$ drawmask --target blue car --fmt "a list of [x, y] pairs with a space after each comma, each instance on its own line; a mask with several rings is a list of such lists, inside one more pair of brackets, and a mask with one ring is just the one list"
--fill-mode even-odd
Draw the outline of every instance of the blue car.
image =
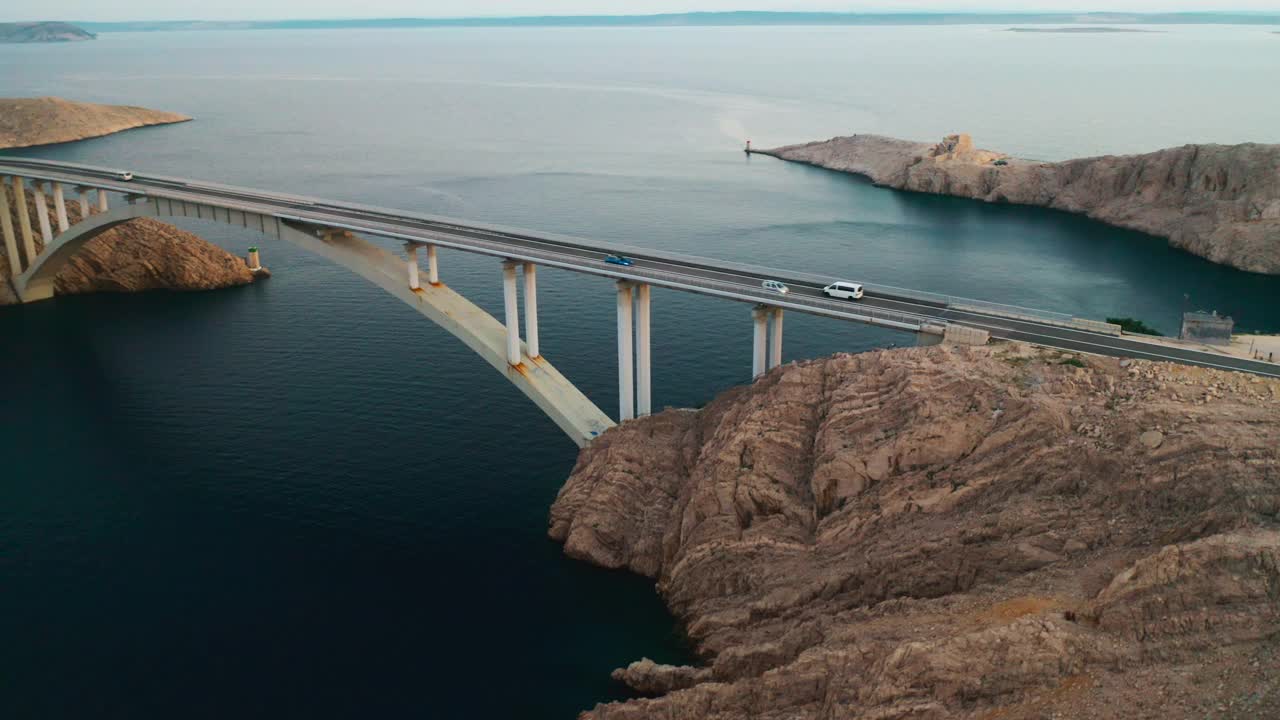
[[632, 266], [633, 262], [630, 258], [618, 255], [607, 255], [604, 260], [604, 262], [611, 264], [623, 266]]

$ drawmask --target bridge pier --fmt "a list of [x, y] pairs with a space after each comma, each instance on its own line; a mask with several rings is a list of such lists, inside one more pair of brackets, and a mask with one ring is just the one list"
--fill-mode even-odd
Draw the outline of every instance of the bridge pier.
[[88, 188], [81, 186], [76, 188], [78, 195], [80, 218], [82, 220], [87, 219], [90, 215], [90, 207], [87, 193], [90, 192]]
[[782, 351], [783, 325], [783, 310], [780, 308], [771, 308], [772, 321], [769, 353], [768, 370], [781, 365]]
[[36, 256], [32, 228], [30, 222], [29, 210], [27, 206], [25, 179], [15, 176], [11, 180], [15, 194], [16, 208], [22, 240], [22, 247], [26, 256], [26, 266], [30, 267], [34, 262]]
[[428, 276], [428, 283], [434, 286], [439, 284], [437, 254], [437, 250], [436, 246], [428, 243], [427, 248]]
[[97, 208], [100, 213], [108, 212], [109, 208], [108, 205], [107, 190], [99, 188], [97, 191]]
[[18, 252], [17, 242], [11, 217], [7, 192], [4, 184], [8, 182], [8, 178], [0, 177], [0, 231], [3, 235], [6, 253], [11, 275], [14, 279], [19, 276], [23, 269]]
[[516, 261], [504, 261], [502, 265], [503, 277], [507, 361], [510, 366], [518, 366], [521, 362], [521, 358], [516, 277]]
[[68, 229], [69, 225], [64, 194], [62, 184], [58, 182], [52, 183], [54, 201], [57, 224], [59, 233], [64, 232]]
[[540, 357], [538, 333], [536, 267], [534, 263], [524, 262], [523, 267], [524, 295], [525, 327], [527, 351], [530, 358]]
[[767, 360], [767, 325], [769, 309], [762, 305], [757, 305], [753, 310], [753, 341], [752, 364], [752, 378], [757, 378], [765, 373]]
[[634, 419], [634, 390], [632, 330], [632, 284], [628, 281], [617, 281], [617, 328], [619, 395], [619, 422]]
[[44, 245], [48, 246], [52, 241], [53, 236], [48, 215], [48, 208], [46, 198], [42, 181], [34, 183], [34, 191], [37, 213], [37, 220]]
[[417, 253], [418, 246], [413, 243], [405, 243], [405, 249], [407, 258], [406, 262], [408, 273], [408, 281], [410, 289], [415, 290], [420, 289], [419, 276], [419, 269]]
[[637, 415], [643, 417], [651, 414], [650, 318], [650, 285], [646, 283], [636, 285], [636, 360], [637, 382]]

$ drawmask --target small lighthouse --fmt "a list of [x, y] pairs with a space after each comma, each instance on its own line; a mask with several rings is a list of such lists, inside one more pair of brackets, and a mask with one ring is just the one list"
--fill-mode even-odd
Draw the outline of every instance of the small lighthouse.
[[751, 140], [747, 138], [745, 145], [744, 152], [747, 154], [751, 154], [752, 150], [751, 149]]

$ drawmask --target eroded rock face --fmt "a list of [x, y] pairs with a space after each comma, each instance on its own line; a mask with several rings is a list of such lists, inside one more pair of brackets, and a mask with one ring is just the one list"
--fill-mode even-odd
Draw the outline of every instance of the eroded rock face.
[[[95, 292], [135, 292], [154, 289], [197, 290], [216, 289], [252, 283], [255, 277], [243, 260], [193, 234], [150, 218], [139, 218], [125, 223], [105, 232], [89, 241], [73, 256], [55, 278], [55, 293], [60, 294], [77, 294]], [[19, 303], [9, 282], [10, 272], [6, 253], [0, 251], [0, 305]], [[27, 202], [37, 254], [44, 249], [37, 223], [35, 200], [28, 191]], [[13, 190], [6, 182], [5, 187], [14, 228], [18, 233], [17, 206]], [[69, 220], [73, 224], [80, 219], [78, 201], [66, 204]], [[50, 209], [51, 226], [56, 227], [56, 218]]]
[[551, 511], [550, 534], [574, 557], [651, 576], [704, 659], [699, 667], [672, 668], [641, 660], [614, 676], [656, 698], [597, 706], [585, 718], [1027, 718], [1058, 717], [1119, 718], [1280, 717], [1280, 394], [1280, 381], [1165, 364], [1084, 358], [1085, 369], [1065, 364], [1063, 354], [1008, 344], [985, 348], [940, 346], [848, 355], [780, 367], [749, 387], [734, 388], [700, 411], [670, 411], [613, 428], [584, 450]]
[[936, 145], [906, 141], [874, 135], [857, 135], [761, 151], [783, 159], [864, 175], [877, 184], [904, 190], [960, 196], [989, 201], [1041, 206], [1082, 214], [1107, 223], [1167, 238], [1170, 244], [1210, 260], [1254, 272], [1280, 275], [1280, 144], [1188, 145], [1140, 155], [1095, 157], [1056, 163], [1022, 160], [999, 153], [975, 149], [968, 135], [952, 135]]

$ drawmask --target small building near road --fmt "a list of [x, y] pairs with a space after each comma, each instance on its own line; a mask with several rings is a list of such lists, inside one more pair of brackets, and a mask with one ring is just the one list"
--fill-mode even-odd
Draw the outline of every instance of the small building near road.
[[1211, 313], [1199, 311], [1184, 313], [1180, 339], [1216, 345], [1230, 345], [1234, 322], [1230, 316], [1219, 316], [1215, 311]]

